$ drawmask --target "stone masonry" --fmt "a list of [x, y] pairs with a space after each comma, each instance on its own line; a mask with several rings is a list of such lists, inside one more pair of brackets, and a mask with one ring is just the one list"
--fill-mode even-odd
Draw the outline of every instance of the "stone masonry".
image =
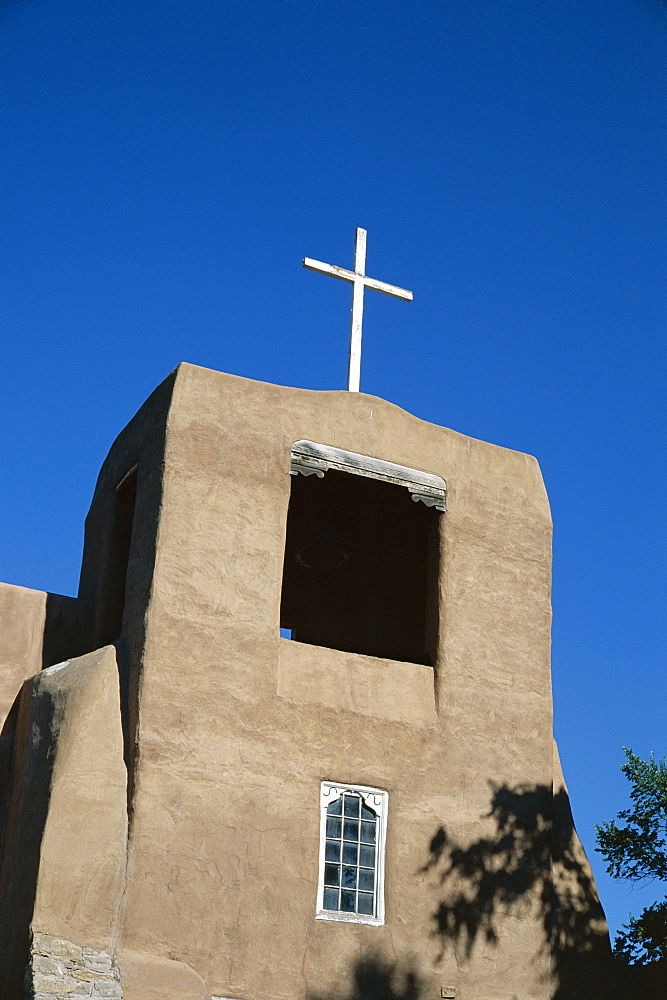
[[106, 952], [83, 946], [49, 934], [35, 933], [32, 941], [31, 958], [26, 969], [25, 1000], [78, 1000], [82, 998], [104, 998], [108, 1000], [122, 1000], [123, 994], [117, 969], [111, 957]]

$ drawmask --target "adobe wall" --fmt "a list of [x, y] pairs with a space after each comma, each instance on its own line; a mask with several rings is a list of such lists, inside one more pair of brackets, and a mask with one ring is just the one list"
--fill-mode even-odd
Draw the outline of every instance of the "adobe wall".
[[78, 656], [90, 648], [90, 625], [91, 609], [88, 603], [74, 598], [30, 589], [0, 582], [0, 730], [3, 725], [23, 681], [43, 668], [67, 657]]
[[[155, 389], [114, 442], [100, 471], [85, 525], [84, 547], [78, 597], [91, 606], [91, 649], [112, 643], [117, 646], [125, 756], [129, 769], [131, 807], [135, 755], [137, 747], [137, 714], [142, 665], [144, 655], [146, 615], [153, 584], [157, 540], [163, 499], [164, 448], [168, 415], [176, 376], [174, 371]], [[118, 540], [114, 535], [114, 512], [118, 496], [117, 488], [129, 471], [139, 469], [125, 587], [124, 611], [120, 636], [108, 621], [109, 578]]]
[[[3, 997], [12, 1000], [23, 995], [24, 978], [36, 996], [84, 995], [97, 982], [114, 987], [113, 967], [101, 968], [115, 946], [120, 902], [124, 886], [127, 836], [126, 769], [124, 764], [118, 674], [114, 648], [109, 647], [46, 669], [24, 683], [13, 713], [13, 752], [6, 790], [0, 857], [0, 980]], [[113, 997], [121, 994], [102, 990], [91, 995]]]
[[[464, 940], [443, 952], [434, 917], [444, 895], [434, 870], [427, 869], [429, 846], [441, 826], [464, 843], [494, 829], [488, 815], [492, 783], [551, 785], [552, 753], [549, 661], [551, 524], [547, 500], [536, 460], [420, 421], [385, 401], [358, 394], [309, 392], [261, 384], [184, 365], [178, 371], [167, 428], [163, 494], [140, 689], [137, 767], [123, 936], [125, 950], [191, 965], [214, 995], [247, 999], [323, 995], [345, 981], [363, 949], [416, 964], [430, 996], [449, 986], [467, 998], [547, 997], [549, 964], [535, 898], [523, 899], [523, 911], [499, 918], [499, 942], [477, 938], [468, 957]], [[292, 441], [305, 438], [437, 474], [447, 479], [449, 511], [441, 521], [441, 623], [436, 670], [303, 646], [278, 637], [282, 561], [290, 486], [289, 460]], [[385, 927], [368, 927], [315, 920], [319, 822], [318, 799], [320, 779], [376, 786], [389, 791]], [[148, 997], [145, 972], [132, 981], [129, 964], [124, 989], [127, 1000]]]
[[0, 642], [0, 727], [4, 724], [11, 707], [24, 680], [41, 670], [46, 610], [46, 593], [0, 582], [0, 622], [2, 626], [2, 638]]
[[[121, 635], [115, 644], [26, 682], [11, 715], [10, 838], [5, 834], [5, 885], [22, 887], [33, 937], [27, 975], [33, 996], [123, 996], [124, 1000], [268, 1000], [387, 995], [472, 1000], [547, 1000], [566, 982], [573, 926], [587, 930], [586, 948], [599, 941], [599, 903], [559, 785], [554, 799], [550, 667], [551, 520], [536, 460], [423, 422], [381, 399], [359, 394], [288, 389], [182, 365], [153, 394], [114, 444], [99, 478], [87, 524], [78, 608], [89, 608], [88, 643], [105, 642], [105, 584], [113, 557], [113, 512], [119, 480], [136, 464], [137, 488]], [[325, 649], [278, 637], [291, 444], [305, 438], [442, 476], [448, 484], [448, 512], [440, 518], [439, 633], [435, 667]], [[389, 792], [384, 926], [315, 920], [319, 848], [319, 790], [321, 779], [382, 788]], [[14, 646], [18, 673], [39, 669], [44, 600], [12, 594], [27, 607]], [[575, 909], [564, 907], [553, 932], [552, 887], [561, 885], [567, 900], [573, 859], [585, 891]], [[28, 948], [26, 916], [15, 934], [6, 905], [3, 927], [16, 954]], [[33, 823], [31, 849], [20, 832]], [[20, 996], [17, 963], [11, 1000]], [[562, 810], [554, 832], [553, 802]]]

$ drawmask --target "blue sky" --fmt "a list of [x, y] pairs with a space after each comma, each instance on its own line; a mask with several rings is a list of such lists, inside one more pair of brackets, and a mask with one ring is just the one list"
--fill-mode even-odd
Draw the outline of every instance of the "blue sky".
[[84, 519], [100, 465], [114, 437], [153, 388], [181, 360], [261, 380], [318, 389], [345, 388], [350, 288], [300, 268], [303, 255], [351, 267], [355, 226], [368, 228], [368, 274], [415, 291], [410, 304], [367, 292], [361, 387], [437, 424], [538, 456], [554, 516], [553, 668], [556, 730], [580, 834], [590, 856], [612, 928], [657, 894], [610, 881], [594, 848], [593, 826], [627, 804], [622, 747], [665, 755], [665, 673], [665, 241], [667, 5], [659, 0], [437, 0], [149, 2], [13, 0], [0, 6], [2, 245], [0, 292], [3, 353], [1, 579], [39, 589], [76, 594]]

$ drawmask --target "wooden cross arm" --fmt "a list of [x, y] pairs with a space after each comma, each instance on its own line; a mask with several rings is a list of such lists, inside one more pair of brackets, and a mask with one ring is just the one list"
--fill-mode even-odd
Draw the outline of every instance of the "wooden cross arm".
[[412, 301], [414, 293], [394, 285], [364, 276], [337, 266], [331, 265], [309, 258], [303, 258], [303, 267], [325, 274], [329, 275], [352, 284], [356, 281], [362, 281], [365, 287], [407, 301]]

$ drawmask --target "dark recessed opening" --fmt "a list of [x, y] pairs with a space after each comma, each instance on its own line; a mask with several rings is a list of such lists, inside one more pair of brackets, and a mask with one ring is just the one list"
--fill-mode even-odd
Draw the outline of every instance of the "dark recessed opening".
[[102, 629], [101, 644], [111, 643], [120, 637], [125, 603], [126, 578], [129, 559], [137, 486], [137, 469], [135, 465], [120, 482], [116, 488], [114, 499], [113, 517], [108, 555], [106, 598]]
[[437, 629], [438, 511], [413, 500], [408, 489], [370, 478], [331, 470], [323, 477], [294, 475], [288, 513], [281, 607], [281, 629], [289, 629], [296, 641], [379, 657], [433, 665]]

